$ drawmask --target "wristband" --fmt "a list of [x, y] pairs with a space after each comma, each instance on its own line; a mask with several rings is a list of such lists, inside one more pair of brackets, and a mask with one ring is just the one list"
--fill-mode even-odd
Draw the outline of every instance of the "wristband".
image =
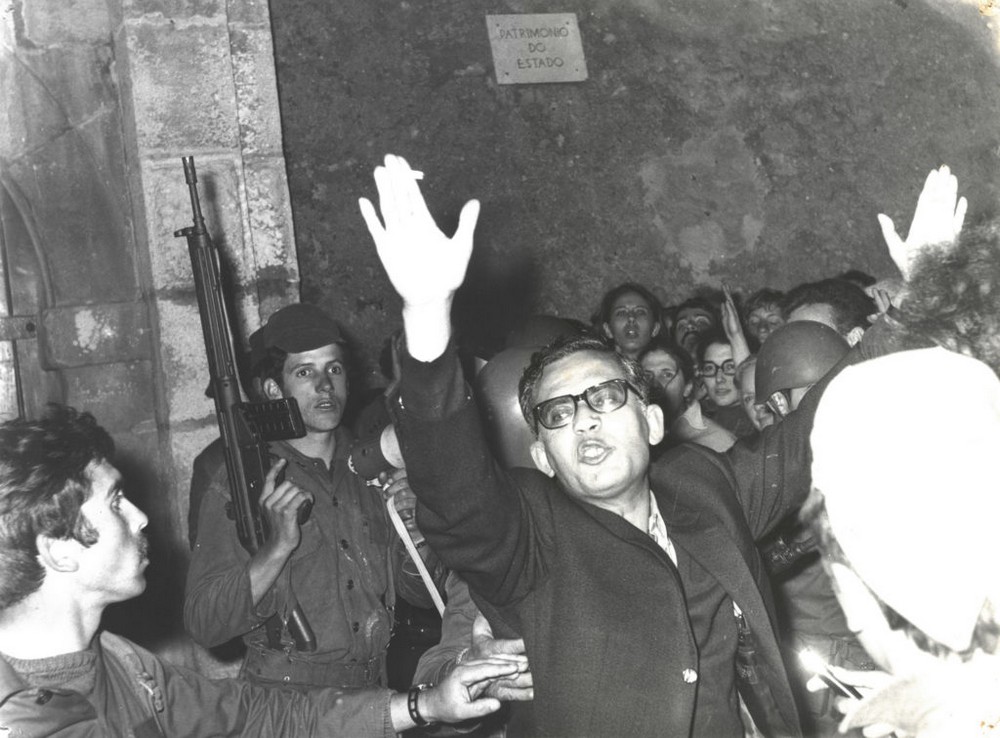
[[420, 693], [429, 689], [434, 685], [427, 683], [423, 683], [414, 686], [409, 691], [407, 697], [407, 706], [410, 717], [417, 727], [422, 727], [426, 726], [430, 723], [420, 714], [418, 707], [418, 697]]

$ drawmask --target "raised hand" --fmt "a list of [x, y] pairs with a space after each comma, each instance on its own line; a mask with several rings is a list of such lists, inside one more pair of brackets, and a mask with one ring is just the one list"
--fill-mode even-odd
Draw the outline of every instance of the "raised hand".
[[929, 173], [919, 197], [907, 237], [905, 241], [897, 234], [892, 220], [884, 214], [877, 215], [891, 257], [905, 280], [909, 279], [912, 266], [917, 257], [929, 247], [941, 244], [950, 244], [957, 240], [963, 224], [967, 206], [966, 198], [957, 196], [957, 178], [951, 174], [949, 167], [945, 165]]
[[722, 325], [732, 350], [734, 364], [737, 366], [750, 356], [750, 352], [741, 321], [729, 285], [723, 282], [724, 299], [721, 305], [721, 313]]
[[462, 209], [457, 230], [452, 237], [446, 236], [436, 224], [427, 207], [416, 180], [423, 175], [413, 171], [402, 157], [387, 154], [384, 166], [377, 167], [374, 172], [382, 217], [381, 221], [373, 204], [366, 198], [359, 199], [359, 206], [390, 280], [403, 301], [403, 314], [407, 337], [407, 347], [414, 358], [430, 361], [442, 353], [450, 336], [450, 308], [454, 293], [463, 282], [471, 254], [474, 230], [479, 211], [479, 202], [471, 199]]

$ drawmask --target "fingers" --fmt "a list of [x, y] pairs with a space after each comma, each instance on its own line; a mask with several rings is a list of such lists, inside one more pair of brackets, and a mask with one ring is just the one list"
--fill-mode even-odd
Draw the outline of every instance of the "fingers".
[[382, 223], [377, 214], [374, 206], [368, 198], [361, 197], [358, 202], [361, 213], [370, 233], [377, 244], [384, 234], [385, 230]]
[[456, 242], [463, 243], [468, 243], [471, 245], [474, 231], [480, 211], [480, 204], [478, 200], [474, 199], [467, 202], [463, 207], [460, 213], [458, 227], [453, 238]]
[[266, 475], [263, 488], [260, 499], [260, 504], [264, 504], [265, 499], [271, 497], [274, 493], [277, 479], [287, 465], [287, 460], [282, 458], [277, 458], [271, 466]]
[[956, 236], [959, 234], [963, 226], [968, 204], [967, 200], [964, 196], [959, 199], [955, 209], [955, 211], [952, 223], [952, 229]]
[[524, 643], [523, 639], [500, 639], [484, 638], [479, 644], [477, 649], [483, 656], [516, 655], [523, 655], [525, 651]]
[[514, 675], [527, 669], [526, 661], [515, 660], [496, 657], [489, 658], [478, 658], [463, 662], [452, 673], [458, 679], [460, 683], [468, 687], [487, 680], [493, 680]]

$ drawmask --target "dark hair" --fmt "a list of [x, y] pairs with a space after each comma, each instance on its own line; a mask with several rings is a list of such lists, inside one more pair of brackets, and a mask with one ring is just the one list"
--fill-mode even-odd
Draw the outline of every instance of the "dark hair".
[[763, 288], [756, 291], [749, 296], [743, 306], [743, 313], [748, 318], [751, 312], [759, 308], [774, 307], [780, 310], [781, 304], [785, 294], [781, 291], [769, 288]]
[[520, 378], [518, 390], [519, 402], [523, 416], [537, 436], [538, 430], [537, 423], [533, 411], [537, 401], [535, 392], [545, 370], [550, 365], [574, 354], [588, 351], [606, 355], [619, 365], [626, 380], [639, 390], [642, 403], [648, 402], [649, 391], [643, 370], [638, 363], [619, 354], [602, 341], [592, 336], [560, 338], [541, 350], [533, 354], [527, 367]]
[[864, 289], [877, 283], [878, 281], [875, 277], [861, 270], [855, 268], [851, 268], [834, 277], [837, 279], [850, 282]]
[[708, 298], [698, 295], [687, 299], [675, 307], [675, 318], [679, 319], [680, 313], [687, 309], [700, 309], [706, 311], [712, 316], [716, 323], [721, 323], [721, 319], [719, 306]]
[[[979, 648], [988, 653], [997, 653], [1000, 642], [1000, 628], [991, 602], [986, 602], [974, 627], [970, 647], [964, 651], [956, 652], [932, 638], [887, 604], [873, 591], [869, 590], [883, 612], [891, 628], [903, 632], [919, 648], [941, 659], [956, 653], [962, 660], [968, 660]], [[827, 562], [841, 564], [857, 574], [838, 541], [830, 523], [822, 493], [814, 487], [800, 510], [799, 520], [809, 526], [818, 543], [822, 558]]]
[[669, 337], [661, 333], [654, 337], [637, 358], [640, 365], [643, 359], [651, 353], [657, 351], [668, 354], [674, 359], [685, 382], [695, 380], [695, 368], [693, 360], [689, 354]]
[[705, 354], [709, 346], [715, 344], [719, 344], [727, 346], [731, 346], [730, 341], [726, 334], [720, 329], [715, 329], [700, 335], [695, 351], [695, 357], [699, 365], [705, 361]]
[[845, 337], [856, 327], [867, 328], [869, 324], [868, 317], [878, 311], [874, 301], [866, 295], [863, 289], [854, 283], [835, 278], [801, 284], [795, 287], [786, 294], [781, 304], [782, 313], [786, 319], [792, 311], [805, 305], [820, 304], [830, 305], [836, 330]]
[[0, 425], [0, 611], [19, 602], [39, 588], [44, 578], [44, 570], [38, 559], [37, 536], [42, 535], [56, 539], [74, 538], [87, 547], [97, 542], [97, 531], [79, 510], [92, 491], [87, 469], [92, 463], [108, 460], [113, 456], [114, 446], [110, 436], [88, 412], [81, 413], [70, 407], [54, 404], [49, 406], [43, 418], [37, 421], [13, 420]]
[[613, 288], [605, 293], [602, 299], [599, 310], [594, 322], [599, 325], [610, 321], [612, 309], [615, 301], [624, 294], [634, 293], [640, 296], [649, 306], [654, 324], [662, 319], [662, 305], [659, 299], [647, 288], [640, 284], [633, 282], [625, 282]]

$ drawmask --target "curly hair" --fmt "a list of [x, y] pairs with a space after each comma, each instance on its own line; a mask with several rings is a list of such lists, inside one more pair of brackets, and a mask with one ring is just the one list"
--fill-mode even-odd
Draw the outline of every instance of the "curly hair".
[[58, 539], [74, 538], [87, 547], [97, 542], [97, 531], [81, 512], [81, 507], [89, 496], [91, 487], [87, 472], [92, 463], [111, 459], [114, 451], [113, 441], [91, 414], [66, 406], [51, 404], [41, 419], [34, 421], [19, 419], [0, 424], [0, 610], [10, 607], [38, 589], [44, 578], [44, 570], [38, 560], [37, 535]]
[[946, 245], [926, 251], [917, 259], [912, 268], [905, 298], [894, 314], [909, 332], [926, 337], [943, 347], [978, 359], [989, 365], [1000, 377], [1000, 222], [994, 222], [965, 230], [953, 248]]
[[641, 366], [637, 362], [619, 354], [602, 341], [592, 336], [560, 338], [541, 350], [534, 353], [519, 382], [518, 392], [519, 402], [522, 414], [537, 437], [538, 427], [534, 412], [534, 408], [538, 401], [535, 393], [546, 368], [556, 362], [580, 352], [593, 352], [608, 356], [620, 367], [625, 379], [640, 392], [640, 400], [644, 403], [648, 403], [649, 393], [648, 384]]

